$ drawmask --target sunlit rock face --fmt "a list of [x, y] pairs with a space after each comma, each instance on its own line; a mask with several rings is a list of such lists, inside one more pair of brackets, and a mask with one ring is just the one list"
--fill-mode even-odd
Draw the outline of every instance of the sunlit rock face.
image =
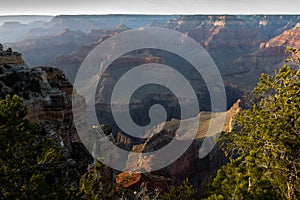
[[[155, 157], [150, 153], [149, 156], [144, 157], [137, 161], [134, 158], [132, 161], [130, 156], [128, 157], [127, 168], [133, 170], [138, 168], [142, 165], [146, 171], [149, 171], [152, 175], [162, 176], [161, 180], [162, 184], [166, 183], [166, 177], [176, 183], [180, 183], [188, 177], [190, 182], [196, 187], [201, 188], [201, 186], [211, 173], [215, 172], [228, 161], [220, 147], [217, 144], [205, 158], [199, 158], [199, 151], [204, 140], [204, 137], [211, 137], [217, 134], [207, 135], [208, 128], [211, 120], [216, 120], [225, 116], [223, 131], [226, 132], [231, 131], [232, 127], [232, 120], [236, 117], [240, 110], [239, 101], [238, 101], [226, 112], [220, 112], [216, 113], [204, 112], [200, 113], [200, 119], [198, 127], [194, 126], [190, 126], [183, 130], [186, 134], [194, 129], [197, 133], [190, 147], [173, 163], [157, 171], [151, 171], [154, 163]], [[133, 145], [131, 150], [134, 152], [140, 153], [152, 152], [161, 149], [173, 139], [177, 133], [180, 121], [175, 119], [174, 119], [163, 124], [159, 125], [150, 130], [152, 136], [148, 138], [145, 142], [139, 145]], [[138, 187], [143, 179], [141, 175], [137, 174], [123, 172], [117, 178], [117, 182], [124, 184], [123, 187], [134, 188]], [[128, 140], [123, 139], [119, 141], [128, 145]], [[192, 121], [192, 119], [187, 119], [187, 121]], [[128, 183], [124, 180], [128, 180]]]

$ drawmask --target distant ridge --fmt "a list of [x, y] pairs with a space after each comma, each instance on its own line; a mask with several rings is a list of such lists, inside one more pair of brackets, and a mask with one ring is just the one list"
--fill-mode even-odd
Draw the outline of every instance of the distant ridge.
[[49, 21], [55, 16], [45, 15], [0, 15], [0, 26], [5, 22], [18, 22], [22, 23], [27, 24], [31, 23], [35, 21]]
[[0, 17], [53, 17], [56, 15], [0, 15]]

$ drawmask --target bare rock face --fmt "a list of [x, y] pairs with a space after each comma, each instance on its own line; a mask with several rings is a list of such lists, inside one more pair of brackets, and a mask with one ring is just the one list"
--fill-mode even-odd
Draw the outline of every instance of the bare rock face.
[[[69, 81], [64, 76], [63, 72], [59, 69], [47, 67], [39, 67], [30, 69], [25, 65], [9, 65], [0, 65], [0, 95], [3, 97], [8, 94], [16, 94], [24, 99], [24, 103], [28, 108], [28, 114], [26, 117], [31, 121], [40, 123], [42, 126], [57, 143], [68, 148], [66, 149], [71, 151], [71, 143], [76, 143], [80, 141], [73, 123], [72, 108], [72, 96], [73, 88]], [[86, 102], [82, 99], [83, 110]]]

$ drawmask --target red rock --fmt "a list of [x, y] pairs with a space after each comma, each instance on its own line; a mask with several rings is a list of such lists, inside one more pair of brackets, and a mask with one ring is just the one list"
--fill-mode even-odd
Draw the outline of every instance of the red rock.
[[163, 191], [168, 191], [169, 186], [172, 185], [172, 180], [164, 177], [151, 174], [145, 174], [129, 172], [123, 172], [118, 175], [117, 175], [116, 179], [117, 191], [121, 188], [125, 189], [138, 190], [140, 189], [142, 183], [146, 183], [147, 189], [153, 190], [157, 188], [159, 188]]

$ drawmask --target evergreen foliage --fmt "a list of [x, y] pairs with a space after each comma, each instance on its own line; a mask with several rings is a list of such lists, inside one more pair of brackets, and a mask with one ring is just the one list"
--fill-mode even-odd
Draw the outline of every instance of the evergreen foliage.
[[18, 96], [14, 95], [15, 96], [6, 96], [4, 100], [0, 100], [0, 191], [1, 198], [10, 199], [43, 199], [58, 198], [65, 194], [65, 180], [63, 174], [64, 167], [60, 166], [63, 160], [62, 151], [55, 146], [53, 140], [47, 137], [39, 125], [29, 122], [25, 117], [27, 113], [27, 108], [22, 105], [22, 101]]
[[197, 190], [190, 184], [189, 183], [187, 178], [182, 185], [175, 187], [176, 186], [171, 186], [169, 193], [165, 194], [162, 198], [164, 200], [172, 200], [176, 199], [181, 200], [196, 200], [197, 194]]
[[236, 121], [237, 127], [236, 131], [231, 133], [227, 133], [221, 137], [221, 142], [227, 155], [231, 156], [230, 162], [219, 170], [216, 175], [209, 180], [203, 192], [203, 196], [209, 199], [300, 199], [300, 93], [300, 61], [299, 57], [300, 53], [295, 49], [287, 49], [292, 54], [286, 61], [291, 62], [291, 66], [285, 65], [274, 75], [262, 74], [260, 81], [254, 91], [257, 97], [258, 102], [253, 102], [252, 108], [241, 112]]

